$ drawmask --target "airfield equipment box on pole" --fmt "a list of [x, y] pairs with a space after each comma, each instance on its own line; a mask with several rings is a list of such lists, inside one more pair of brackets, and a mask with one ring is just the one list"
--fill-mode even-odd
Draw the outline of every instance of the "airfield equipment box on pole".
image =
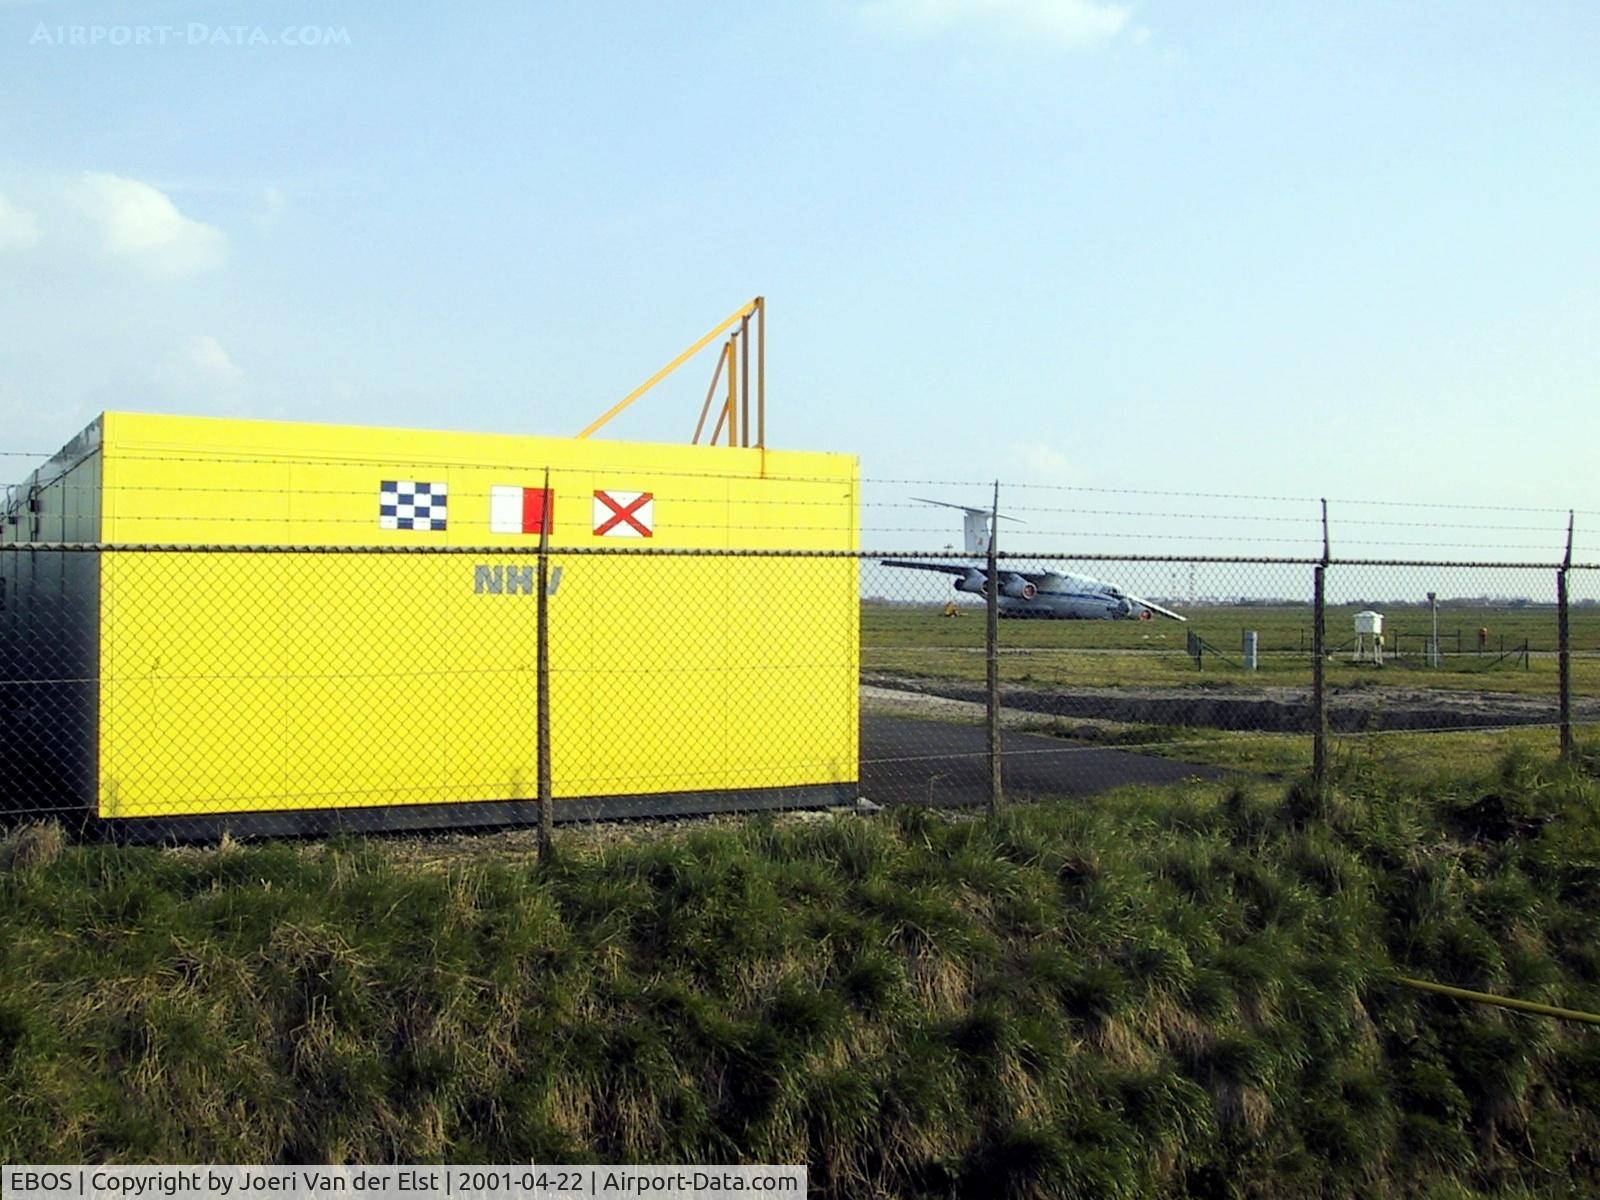
[[[106, 413], [11, 494], [0, 527], [0, 720], [0, 803], [16, 809], [67, 802], [103, 829], [146, 837], [507, 823], [529, 820], [536, 785], [537, 655], [533, 569], [544, 519], [560, 581], [550, 603], [552, 767], [558, 819], [852, 801], [858, 773], [858, 564], [851, 556], [722, 556], [694, 551], [855, 551], [859, 544], [857, 459], [846, 455]], [[90, 542], [106, 548], [4, 553], [4, 544]]]

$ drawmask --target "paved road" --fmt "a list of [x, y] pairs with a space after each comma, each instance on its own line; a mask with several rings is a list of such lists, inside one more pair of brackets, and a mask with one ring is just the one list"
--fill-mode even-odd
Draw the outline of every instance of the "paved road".
[[[980, 725], [924, 720], [907, 717], [863, 714], [861, 732], [861, 793], [881, 804], [979, 805], [987, 800], [987, 745], [985, 729]], [[1036, 734], [1004, 731], [1001, 739], [1006, 796], [1018, 800], [1041, 795], [1084, 795], [1131, 784], [1160, 785], [1191, 779], [1216, 779], [1225, 774], [1220, 769]]]

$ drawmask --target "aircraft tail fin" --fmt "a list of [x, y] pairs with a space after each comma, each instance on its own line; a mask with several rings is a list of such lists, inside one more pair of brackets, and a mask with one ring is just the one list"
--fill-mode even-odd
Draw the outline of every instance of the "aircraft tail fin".
[[987, 555], [989, 547], [989, 513], [970, 509], [965, 511], [963, 520], [964, 532], [964, 549], [968, 554]]
[[[910, 497], [917, 501], [963, 511], [964, 552], [971, 555], [987, 555], [990, 542], [990, 510], [919, 497]], [[1000, 519], [1021, 523], [1020, 519], [998, 513]]]

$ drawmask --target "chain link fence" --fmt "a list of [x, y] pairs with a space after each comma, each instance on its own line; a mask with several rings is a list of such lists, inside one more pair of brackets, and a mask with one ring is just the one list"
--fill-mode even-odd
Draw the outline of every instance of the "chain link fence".
[[[947, 603], [932, 586], [918, 587], [914, 603], [893, 604], [889, 586], [865, 589], [863, 656], [864, 702], [906, 705], [894, 688], [966, 702], [1019, 734], [1019, 750], [1004, 754], [1005, 793], [1013, 797], [1162, 780], [1147, 766], [1153, 758], [1202, 769], [1285, 775], [1314, 772], [1325, 782], [1333, 773], [1377, 763], [1409, 769], [1444, 769], [1463, 761], [1488, 761], [1512, 743], [1572, 752], [1600, 716], [1600, 608], [1581, 591], [1588, 572], [1572, 569], [1564, 656], [1557, 565], [1249, 559], [1064, 559], [999, 556], [999, 606], [1008, 605], [1005, 582], [1095, 572], [1142, 610], [1121, 621], [1000, 620], [996, 642], [997, 688], [985, 687], [983, 623], [984, 596], [958, 596], [938, 634], [919, 617]], [[1317, 573], [1323, 576], [1324, 607], [1318, 639]], [[1040, 734], [1064, 743], [1053, 754]], [[1162, 608], [1184, 616], [1182, 623], [1160, 616]]]
[[1019, 556], [906, 553], [555, 548], [136, 546], [57, 542], [0, 546], [0, 804], [8, 821], [54, 819], [95, 834], [164, 840], [356, 830], [506, 827], [556, 821], [875, 803], [970, 806], [1248, 774], [1330, 776], [1377, 760], [1447, 768], [1520, 738], [1572, 757], [1600, 723], [1600, 569], [1555, 564], [1318, 562], [1309, 559]]

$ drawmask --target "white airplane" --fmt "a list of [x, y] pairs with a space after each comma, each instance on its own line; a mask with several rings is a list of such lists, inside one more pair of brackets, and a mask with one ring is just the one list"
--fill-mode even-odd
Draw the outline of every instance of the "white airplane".
[[[1155, 614], [1182, 622], [1187, 618], [1158, 604], [1130, 594], [1109, 583], [1081, 575], [1055, 572], [1018, 572], [1001, 566], [998, 571], [1000, 616], [1016, 618], [1065, 619], [1151, 619]], [[882, 560], [882, 566], [953, 574], [955, 590], [981, 595], [987, 594], [987, 571], [983, 565], [893, 560]], [[989, 546], [989, 511], [912, 496], [918, 501], [961, 510], [964, 514], [965, 550], [970, 555], [987, 555]], [[1000, 513], [1001, 519], [1017, 520]]]

